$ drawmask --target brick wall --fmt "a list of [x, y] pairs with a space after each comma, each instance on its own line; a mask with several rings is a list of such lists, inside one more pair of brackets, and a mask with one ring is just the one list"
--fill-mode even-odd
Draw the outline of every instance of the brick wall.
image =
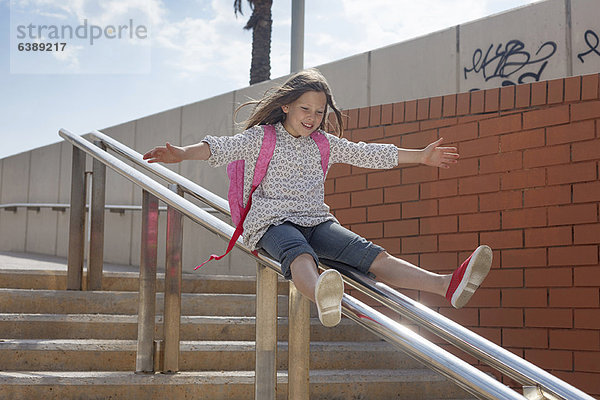
[[460, 162], [448, 171], [414, 164], [391, 170], [371, 170], [342, 165], [333, 166], [326, 183], [326, 200], [334, 213], [345, 226], [383, 246], [391, 253], [433, 271], [450, 272], [479, 244], [489, 244], [494, 250], [494, 262], [489, 276], [466, 309], [454, 310], [441, 298], [423, 292], [409, 291], [405, 293], [600, 399], [600, 271], [599, 260], [600, 226], [599, 219], [600, 185], [598, 173], [600, 154], [600, 74], [590, 75], [403, 102], [346, 111], [347, 138], [354, 141], [384, 142], [407, 148], [420, 148], [440, 137], [459, 148]]

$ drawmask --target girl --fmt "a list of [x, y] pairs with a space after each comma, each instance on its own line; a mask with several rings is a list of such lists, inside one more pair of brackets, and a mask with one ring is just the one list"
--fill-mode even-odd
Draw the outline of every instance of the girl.
[[[206, 136], [200, 143], [183, 147], [174, 146], [167, 143], [150, 151], [143, 156], [149, 162], [177, 163], [186, 160], [207, 160], [211, 166], [216, 167], [241, 159], [245, 160], [245, 201], [247, 202], [256, 162], [264, 133], [264, 125], [274, 125], [276, 133], [276, 147], [266, 175], [252, 197], [253, 203], [244, 224], [244, 243], [252, 249], [262, 248], [280, 263], [285, 277], [292, 280], [300, 292], [316, 304], [321, 322], [326, 326], [336, 326], [340, 321], [343, 284], [339, 271], [330, 269], [319, 275], [317, 265], [319, 258], [344, 263], [362, 272], [375, 275], [377, 279], [392, 286], [425, 291], [445, 296], [456, 309], [464, 306], [489, 272], [493, 251], [487, 246], [481, 246], [452, 274], [445, 275], [432, 273], [387, 253], [383, 248], [342, 227], [324, 202], [324, 171], [321, 164], [321, 153], [311, 134], [316, 131], [326, 137], [330, 153], [328, 167], [337, 163], [346, 163], [365, 168], [392, 168], [403, 163], [418, 163], [441, 168], [448, 168], [458, 160], [456, 147], [440, 147], [442, 138], [419, 150], [401, 149], [392, 144], [354, 143], [342, 138], [343, 132], [342, 115], [336, 106], [325, 78], [315, 69], [308, 69], [291, 76], [282, 86], [266, 94], [262, 100], [243, 104], [240, 108], [250, 104], [256, 105], [252, 114], [245, 123], [245, 131], [234, 136]], [[324, 132], [327, 114], [330, 108], [335, 113], [338, 136]]]

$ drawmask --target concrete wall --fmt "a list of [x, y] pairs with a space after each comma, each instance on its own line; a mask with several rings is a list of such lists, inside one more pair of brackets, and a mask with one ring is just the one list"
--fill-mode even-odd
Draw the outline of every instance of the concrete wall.
[[[522, 82], [540, 81], [600, 71], [600, 49], [593, 49], [600, 34], [600, 2], [593, 0], [548, 0], [383, 48], [360, 54], [319, 67], [329, 81], [339, 106], [354, 113], [358, 108], [413, 99], [440, 96]], [[258, 99], [270, 87], [283, 81], [284, 77], [100, 130], [142, 153], [154, 146], [168, 141], [181, 145], [195, 143], [207, 134], [230, 135], [239, 131], [232, 119], [236, 106], [250, 99]], [[0, 203], [23, 202], [68, 202], [70, 197], [70, 165], [71, 149], [65, 144], [56, 144], [0, 160]], [[0, 251], [25, 251], [67, 256], [68, 213], [50, 210], [26, 211], [20, 209], [16, 211], [0, 211]], [[134, 264], [139, 262], [140, 213], [106, 213], [106, 260], [113, 263]], [[211, 253], [223, 249], [226, 244], [187, 221], [185, 225], [184, 261], [185, 269], [189, 270]], [[226, 196], [227, 182], [224, 167], [214, 170], [203, 163], [185, 162], [169, 167], [222, 196]], [[109, 170], [107, 204], [141, 204], [140, 189]], [[238, 253], [204, 268], [206, 273], [231, 273], [254, 274], [254, 266]], [[238, 114], [237, 121], [242, 121], [248, 114], [249, 107]], [[164, 264], [164, 247], [160, 244], [159, 262]]]

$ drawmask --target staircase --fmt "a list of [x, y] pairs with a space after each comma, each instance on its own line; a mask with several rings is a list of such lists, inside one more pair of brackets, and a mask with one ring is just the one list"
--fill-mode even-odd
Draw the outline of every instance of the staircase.
[[[66, 291], [66, 267], [50, 270], [16, 269], [2, 265], [0, 256], [0, 399], [254, 399], [255, 280], [250, 277], [184, 275], [182, 303], [180, 373], [172, 374], [134, 375], [136, 359], [138, 281], [136, 272], [105, 272], [102, 291]], [[471, 396], [440, 375], [427, 369], [349, 320], [344, 318], [338, 327], [330, 328], [321, 327], [313, 306], [311, 322], [310, 399], [465, 399]], [[287, 395], [287, 282], [279, 281], [278, 362], [278, 398], [285, 399]], [[156, 321], [156, 338], [162, 338], [162, 318], [159, 314]], [[157, 293], [157, 313], [162, 314], [163, 294]], [[159, 274], [158, 291], [162, 290], [163, 280]], [[23, 258], [23, 262], [37, 263]]]

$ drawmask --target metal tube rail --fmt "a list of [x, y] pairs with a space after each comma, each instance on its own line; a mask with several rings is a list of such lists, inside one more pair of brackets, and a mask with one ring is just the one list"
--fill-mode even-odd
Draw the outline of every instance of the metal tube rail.
[[[63, 211], [70, 208], [70, 204], [62, 203], [9, 203], [5, 204], [0, 204], [0, 209], [5, 209], [11, 211], [17, 208], [25, 208], [33, 210], [37, 209], [46, 208], [57, 209], [55, 210]], [[142, 205], [104, 205], [105, 210], [117, 212], [124, 211], [142, 211]], [[218, 211], [212, 208], [200, 208], [203, 210], [210, 213], [214, 213]], [[163, 212], [169, 209], [165, 206], [159, 206], [158, 210]], [[85, 204], [86, 211], [89, 211], [89, 205]]]
[[231, 215], [228, 202], [224, 199], [199, 185], [161, 165], [155, 163], [151, 164], [144, 160], [141, 154], [131, 149], [105, 134], [95, 129], [91, 134], [101, 141], [106, 146], [112, 150], [143, 168], [157, 175], [171, 184], [176, 184], [186, 193], [193, 196], [219, 211], [229, 216]]
[[48, 208], [57, 209], [63, 211], [70, 207], [70, 204], [62, 203], [9, 203], [5, 204], [0, 204], [0, 209], [5, 209], [9, 211], [16, 211], [17, 208], [25, 208], [34, 210], [44, 208]]
[[[422, 338], [413, 332], [349, 296], [345, 294], [342, 301], [342, 307], [344, 314], [352, 318], [360, 324], [377, 332], [385, 338], [392, 341], [406, 352], [442, 374], [456, 382], [466, 390], [483, 399], [523, 399], [525, 398], [472, 366]], [[110, 168], [174, 208], [194, 221], [226, 240], [233, 236], [234, 228], [204, 211], [199, 207], [166, 188], [120, 160], [95, 146], [84, 139], [62, 128], [59, 132], [61, 137], [73, 145], [105, 163]], [[254, 255], [243, 243], [240, 238], [235, 244], [248, 254], [257, 258], [262, 264], [271, 268], [281, 275], [281, 268], [279, 263], [263, 254]]]
[[536, 386], [541, 388], [545, 396], [554, 399], [583, 400], [594, 400], [592, 397], [527, 361], [467, 329], [455, 322], [404, 295], [384, 284], [368, 277], [337, 265], [338, 269], [344, 276], [347, 283], [395, 311], [408, 318], [467, 353], [484, 362], [525, 386]]
[[[376, 281], [364, 275], [337, 268], [340, 272], [344, 272], [347, 282], [369, 296], [423, 326], [438, 336], [453, 344], [462, 350], [495, 368], [523, 385], [531, 385], [541, 387], [545, 395], [554, 399], [593, 400], [592, 397], [536, 366], [441, 315], [390, 288], [384, 284]], [[229, 208], [225, 200], [166, 168], [157, 164], [150, 164], [143, 160], [141, 155], [99, 131], [95, 131], [91, 133], [102, 141], [106, 146], [165, 179], [180, 184], [185, 191], [230, 216]], [[211, 196], [207, 198], [202, 198], [207, 192]]]
[[[205, 227], [225, 240], [229, 241], [233, 234], [235, 229], [231, 226], [205, 211], [205, 210], [173, 192], [117, 158], [106, 152], [101, 150], [84, 139], [72, 133], [65, 129], [60, 129], [59, 133], [61, 137], [73, 145], [84, 150], [89, 154], [96, 158], [103, 160], [105, 164], [116, 172], [157, 197], [164, 202], [174, 207], [193, 221]], [[264, 254], [258, 253], [257, 257], [264, 265], [269, 266], [281, 275], [281, 269], [280, 264]], [[248, 254], [254, 256], [251, 250], [245, 246], [240, 238], [236, 243], [237, 246]]]
[[481, 371], [473, 367], [450, 353], [443, 350], [406, 327], [346, 294], [343, 294], [343, 314], [389, 342], [432, 369], [449, 378], [464, 389], [479, 398], [484, 399], [524, 399], [526, 398]]

